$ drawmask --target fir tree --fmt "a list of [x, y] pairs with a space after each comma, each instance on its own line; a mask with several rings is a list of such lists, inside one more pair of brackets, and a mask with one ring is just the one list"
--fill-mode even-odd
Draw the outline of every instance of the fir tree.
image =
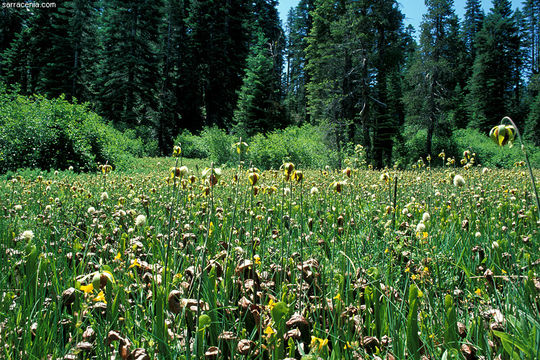
[[239, 93], [238, 107], [235, 113], [235, 121], [237, 125], [237, 132], [244, 136], [252, 136], [258, 133], [265, 133], [278, 127], [282, 126], [283, 113], [280, 102], [276, 98], [275, 93], [279, 93], [279, 88], [275, 88], [275, 83], [274, 64], [271, 45], [261, 31], [258, 36], [257, 43], [253, 45], [248, 58], [246, 70], [242, 87]]
[[159, 2], [149, 0], [135, 1], [106, 0], [104, 4], [104, 10], [101, 40], [102, 45], [97, 84], [97, 102], [100, 113], [107, 118], [125, 126], [131, 127], [135, 125], [146, 124], [149, 114], [155, 109], [156, 83], [158, 60], [157, 56], [158, 26], [161, 16]]
[[487, 131], [492, 124], [498, 122], [504, 116], [514, 116], [518, 107], [520, 84], [520, 40], [516, 23], [509, 0], [494, 0], [492, 9], [486, 17], [482, 30], [477, 34], [476, 43], [476, 58], [474, 64], [472, 76], [469, 83], [470, 93], [468, 97], [471, 116], [471, 125], [482, 131]]
[[455, 105], [451, 101], [454, 95], [454, 90], [459, 83], [462, 72], [460, 66], [461, 43], [459, 39], [459, 30], [458, 19], [454, 12], [452, 0], [426, 0], [427, 12], [424, 17], [421, 27], [420, 45], [412, 65], [407, 74], [408, 87], [405, 96], [409, 124], [425, 130], [427, 134], [425, 154], [428, 155], [432, 153], [433, 138], [437, 132], [442, 132], [449, 127], [447, 115], [449, 110]]

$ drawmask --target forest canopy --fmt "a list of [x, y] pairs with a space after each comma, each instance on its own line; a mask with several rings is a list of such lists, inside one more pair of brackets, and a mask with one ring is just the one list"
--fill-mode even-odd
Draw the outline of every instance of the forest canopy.
[[[122, 132], [127, 130], [145, 143], [144, 148], [148, 155], [169, 154], [176, 140], [183, 134], [205, 135], [214, 127], [234, 138], [255, 139], [259, 147], [266, 136], [274, 136], [288, 127], [312, 126], [305, 133], [317, 131], [316, 135], [333, 154], [329, 159], [339, 165], [355, 145], [362, 145], [366, 152], [367, 162], [375, 167], [411, 164], [423, 156], [463, 151], [463, 136], [479, 139], [505, 116], [510, 116], [522, 130], [529, 146], [540, 146], [540, 5], [536, 0], [524, 0], [521, 9], [513, 10], [510, 0], [493, 0], [490, 10], [483, 11], [479, 0], [467, 0], [464, 19], [457, 17], [452, 0], [425, 0], [427, 10], [418, 30], [406, 25], [397, 0], [302, 0], [289, 12], [285, 25], [280, 22], [276, 0], [137, 0], [60, 0], [51, 8], [0, 8], [0, 80], [3, 88], [14, 88], [22, 96], [38, 95], [48, 99], [64, 98], [68, 101], [80, 103]], [[259, 148], [262, 153], [273, 154], [267, 149]]]

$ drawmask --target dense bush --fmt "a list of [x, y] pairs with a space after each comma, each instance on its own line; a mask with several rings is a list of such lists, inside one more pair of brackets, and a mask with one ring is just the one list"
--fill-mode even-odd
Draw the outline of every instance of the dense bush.
[[[452, 157], [456, 159], [456, 165], [458, 164], [463, 155], [464, 151], [468, 150], [476, 154], [475, 163], [483, 166], [501, 168], [511, 168], [517, 163], [524, 160], [523, 154], [520, 149], [519, 140], [515, 139], [515, 146], [511, 148], [507, 146], [503, 148], [498, 146], [485, 134], [473, 129], [458, 129], [453, 132], [451, 136], [445, 137], [434, 137], [433, 141], [432, 162], [433, 166], [439, 166], [443, 164], [437, 156], [444, 149], [446, 157]], [[405, 151], [405, 156], [395, 156], [395, 161], [401, 164], [413, 164], [421, 157], [425, 158], [425, 153], [426, 131], [422, 130], [415, 133], [408, 134], [404, 145]], [[540, 167], [540, 148], [536, 147], [530, 141], [525, 144], [527, 148], [530, 162], [533, 167]]]
[[0, 90], [0, 172], [22, 168], [59, 169], [66, 169], [71, 166], [76, 170], [88, 170], [95, 169], [98, 163], [108, 163], [114, 166], [125, 166], [135, 156], [142, 156], [144, 152], [142, 142], [136, 138], [132, 132], [123, 133], [106, 124], [99, 116], [88, 110], [86, 105], [72, 104], [61, 98], [49, 100], [41, 96], [27, 97]]
[[301, 167], [306, 168], [323, 168], [331, 163], [332, 153], [325, 143], [324, 133], [317, 127], [310, 125], [305, 125], [301, 127], [292, 126], [281, 130], [276, 130], [265, 135], [261, 134], [255, 135], [250, 141], [249, 146], [248, 159], [255, 165], [264, 169], [275, 168], [279, 168], [284, 160], [291, 161]]
[[[519, 140], [515, 139], [515, 146], [509, 148], [508, 146], [500, 147], [491, 141], [487, 135], [472, 129], [461, 129], [454, 132], [452, 138], [459, 153], [462, 154], [466, 149], [476, 153], [476, 162], [484, 166], [490, 167], [507, 168], [513, 167], [515, 163], [520, 162], [524, 160], [523, 154], [520, 148]], [[540, 167], [540, 148], [532, 146], [532, 143], [527, 143], [528, 156], [532, 166], [537, 168]]]

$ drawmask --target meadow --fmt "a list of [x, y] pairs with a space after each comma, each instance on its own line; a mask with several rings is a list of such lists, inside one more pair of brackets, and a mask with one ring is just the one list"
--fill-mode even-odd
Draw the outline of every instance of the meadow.
[[280, 170], [261, 171], [239, 160], [237, 166], [219, 167], [204, 160], [187, 160], [180, 157], [139, 159], [130, 171], [120, 171], [106, 165], [89, 173], [21, 171], [0, 177], [0, 357], [6, 359], [203, 359], [540, 359], [540, 301], [538, 212], [527, 171], [519, 162], [512, 170], [496, 170], [477, 166], [471, 153], [460, 159], [437, 158], [420, 161], [410, 170], [372, 170], [352, 158], [345, 169], [307, 170], [286, 162]]

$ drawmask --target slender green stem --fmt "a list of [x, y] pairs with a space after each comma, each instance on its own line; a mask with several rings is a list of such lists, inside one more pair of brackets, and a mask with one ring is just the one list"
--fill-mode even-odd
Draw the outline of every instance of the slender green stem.
[[524, 155], [527, 166], [529, 171], [529, 175], [533, 186], [533, 190], [535, 195], [536, 200], [537, 212], [537, 220], [540, 219], [540, 202], [536, 186], [536, 184], [535, 180], [529, 160], [527, 154], [525, 147], [523, 143], [522, 137], [517, 126], [516, 125], [510, 117], [506, 116], [501, 120], [501, 124], [506, 120], [510, 122], [516, 131], [517, 134], [520, 141], [521, 147], [521, 149]]

